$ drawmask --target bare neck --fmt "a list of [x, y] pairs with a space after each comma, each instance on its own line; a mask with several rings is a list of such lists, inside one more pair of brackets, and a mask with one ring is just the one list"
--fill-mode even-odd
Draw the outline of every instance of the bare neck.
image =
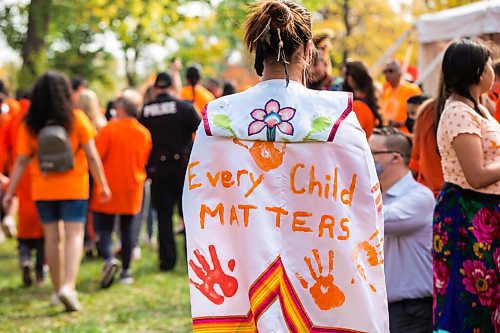
[[[269, 61], [269, 60], [265, 62], [262, 80], [263, 81], [275, 79], [286, 79], [285, 68], [283, 64], [275, 61]], [[303, 66], [293, 62], [288, 64], [289, 80], [295, 81], [299, 83], [304, 84], [303, 79]]]

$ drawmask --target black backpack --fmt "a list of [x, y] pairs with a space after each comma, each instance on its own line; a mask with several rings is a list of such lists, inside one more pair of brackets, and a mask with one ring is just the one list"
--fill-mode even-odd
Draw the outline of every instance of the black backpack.
[[62, 126], [54, 124], [50, 124], [42, 128], [38, 135], [38, 146], [37, 155], [39, 162], [39, 166], [42, 172], [64, 172], [73, 169], [74, 165], [74, 153], [73, 153], [66, 129]]

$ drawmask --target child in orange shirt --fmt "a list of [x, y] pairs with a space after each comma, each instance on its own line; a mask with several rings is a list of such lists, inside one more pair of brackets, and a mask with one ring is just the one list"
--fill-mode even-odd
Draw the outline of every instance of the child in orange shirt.
[[[122, 282], [127, 284], [133, 282], [130, 271], [130, 264], [133, 247], [133, 228], [134, 218], [141, 210], [144, 183], [146, 179], [146, 166], [152, 146], [152, 141], [149, 131], [137, 121], [136, 117], [142, 106], [142, 98], [138, 92], [131, 90], [127, 90], [115, 101], [116, 118], [108, 123], [99, 133], [96, 140], [96, 145], [102, 160], [106, 176], [113, 195], [110, 201], [103, 203], [99, 202], [92, 197], [90, 209], [95, 212], [95, 222], [97, 231], [99, 235], [99, 244], [100, 250], [106, 262], [101, 276], [101, 287], [106, 288], [111, 285], [120, 268], [120, 262], [112, 256], [112, 233], [116, 215], [120, 218], [121, 237], [122, 243], [121, 256], [123, 269], [120, 277]], [[94, 190], [99, 192], [99, 187], [95, 185]]]

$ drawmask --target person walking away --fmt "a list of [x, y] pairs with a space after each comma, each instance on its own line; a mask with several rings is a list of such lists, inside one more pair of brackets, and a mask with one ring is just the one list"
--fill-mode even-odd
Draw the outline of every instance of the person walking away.
[[[103, 163], [104, 170], [113, 195], [110, 201], [102, 203], [97, 199], [101, 189], [96, 185], [89, 208], [96, 213], [98, 229], [100, 251], [105, 261], [101, 279], [101, 287], [106, 288], [112, 284], [120, 267], [123, 267], [120, 277], [121, 282], [127, 284], [133, 282], [130, 267], [133, 245], [133, 225], [136, 215], [140, 212], [143, 196], [143, 188], [146, 177], [146, 166], [152, 146], [150, 132], [135, 119], [142, 108], [142, 98], [139, 93], [133, 90], [125, 90], [115, 102], [116, 118], [108, 123], [101, 131], [96, 138], [96, 146]], [[113, 256], [112, 234], [116, 215], [118, 216], [121, 234], [121, 265]]]
[[[15, 190], [27, 165], [33, 160], [30, 166], [32, 196], [43, 224], [45, 243], [46, 257], [54, 290], [67, 311], [77, 311], [81, 309], [76, 290], [76, 281], [83, 249], [83, 228], [89, 193], [87, 159], [94, 177], [101, 186], [100, 198], [104, 201], [109, 199], [111, 195], [93, 139], [95, 133], [90, 122], [83, 112], [73, 108], [71, 87], [65, 75], [50, 70], [41, 76], [35, 84], [32, 96], [32, 102], [24, 122], [19, 129], [16, 160], [12, 174], [11, 183], [3, 199], [3, 206], [8, 209], [12, 203]], [[39, 144], [39, 135], [48, 125], [60, 135], [56, 136], [46, 132], [46, 137], [68, 149], [64, 151], [65, 157], [62, 161], [42, 150], [46, 148]], [[64, 234], [59, 234], [60, 223], [64, 229]], [[56, 166], [61, 166], [61, 171], [50, 169]], [[40, 157], [45, 161], [53, 163], [41, 163]], [[64, 129], [67, 134], [64, 136], [60, 129]]]
[[152, 139], [152, 149], [147, 168], [148, 176], [151, 180], [151, 198], [153, 207], [157, 211], [158, 221], [158, 239], [159, 267], [161, 271], [170, 271], [174, 269], [177, 257], [172, 221], [175, 206], [176, 205], [181, 219], [183, 215], [182, 206], [182, 186], [193, 141], [192, 137], [200, 122], [200, 117], [192, 105], [188, 102], [178, 100], [169, 93], [173, 83], [171, 77], [167, 72], [160, 72], [155, 81], [156, 99], [143, 107], [139, 120], [150, 132]]

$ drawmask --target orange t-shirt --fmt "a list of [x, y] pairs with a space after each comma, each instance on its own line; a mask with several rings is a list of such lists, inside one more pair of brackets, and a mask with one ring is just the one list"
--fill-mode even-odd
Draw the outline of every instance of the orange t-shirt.
[[[6, 135], [8, 135], [4, 128], [7, 123], [9, 123], [11, 118], [16, 116], [17, 114], [21, 112], [21, 107], [19, 102], [15, 100], [10, 98], [6, 98], [3, 105], [1, 105], [0, 116], [0, 148], [5, 144], [1, 142], [6, 140]], [[4, 151], [0, 151], [0, 172], [5, 172], [10, 169], [10, 165], [13, 162], [9, 160], [9, 156]]]
[[195, 91], [195, 96], [193, 99], [193, 90], [192, 86], [187, 86], [183, 87], [180, 93], [180, 98], [189, 101], [193, 102], [193, 105], [197, 111], [200, 115], [205, 105], [215, 99], [214, 95], [204, 87], [200, 85], [196, 85], [194, 89]]
[[38, 159], [36, 155], [37, 147], [37, 140], [36, 136], [32, 134], [24, 123], [20, 126], [17, 142], [17, 154], [23, 155], [33, 156], [32, 162], [29, 167], [32, 180], [32, 196], [34, 201], [69, 200], [87, 200], [89, 196], [89, 183], [88, 166], [83, 146], [91, 141], [95, 136], [95, 129], [86, 115], [80, 110], [75, 109], [73, 112], [74, 118], [73, 127], [68, 136], [72, 149], [76, 154], [74, 158], [74, 169], [64, 172], [56, 172], [43, 174], [39, 167]]
[[94, 211], [109, 214], [122, 214], [133, 215], [138, 213], [141, 209], [144, 183], [146, 179], [146, 167], [152, 147], [152, 140], [149, 131], [135, 119], [131, 118], [124, 119], [116, 119], [109, 122], [99, 133], [96, 139], [96, 145], [103, 162], [104, 169], [112, 195], [111, 200], [105, 203], [100, 203], [98, 194], [100, 189], [98, 185], [94, 187], [90, 208]]
[[[43, 237], [43, 231], [37, 209], [31, 195], [31, 177], [29, 172], [25, 172], [22, 176], [20, 181], [16, 189], [16, 195], [19, 199], [18, 222], [18, 237], [26, 239], [40, 238]], [[15, 161], [16, 155], [16, 149], [15, 151], [18, 131], [22, 123], [24, 117], [27, 112], [28, 108], [22, 106], [21, 111], [11, 118], [9, 122], [5, 124], [5, 140], [2, 148], [9, 156], [9, 161]], [[9, 165], [9, 170], [12, 171], [13, 164]], [[34, 163], [32, 160], [30, 163]]]
[[354, 100], [353, 105], [353, 110], [355, 113], [361, 126], [365, 132], [367, 139], [370, 137], [376, 125], [376, 119], [371, 109], [367, 104], [360, 100]]
[[420, 112], [417, 117], [414, 130], [412, 156], [411, 154], [410, 168], [418, 173], [417, 181], [431, 189], [436, 197], [439, 193], [444, 181], [441, 165], [441, 159], [437, 152], [436, 138], [435, 133], [435, 122], [434, 101], [430, 101]]
[[394, 88], [387, 82], [384, 88], [382, 93], [381, 104], [381, 109], [386, 120], [389, 121], [393, 121], [403, 123], [406, 121], [407, 117], [406, 108], [407, 99], [413, 96], [422, 94], [421, 89], [416, 85], [406, 81], [402, 80], [398, 87]]

